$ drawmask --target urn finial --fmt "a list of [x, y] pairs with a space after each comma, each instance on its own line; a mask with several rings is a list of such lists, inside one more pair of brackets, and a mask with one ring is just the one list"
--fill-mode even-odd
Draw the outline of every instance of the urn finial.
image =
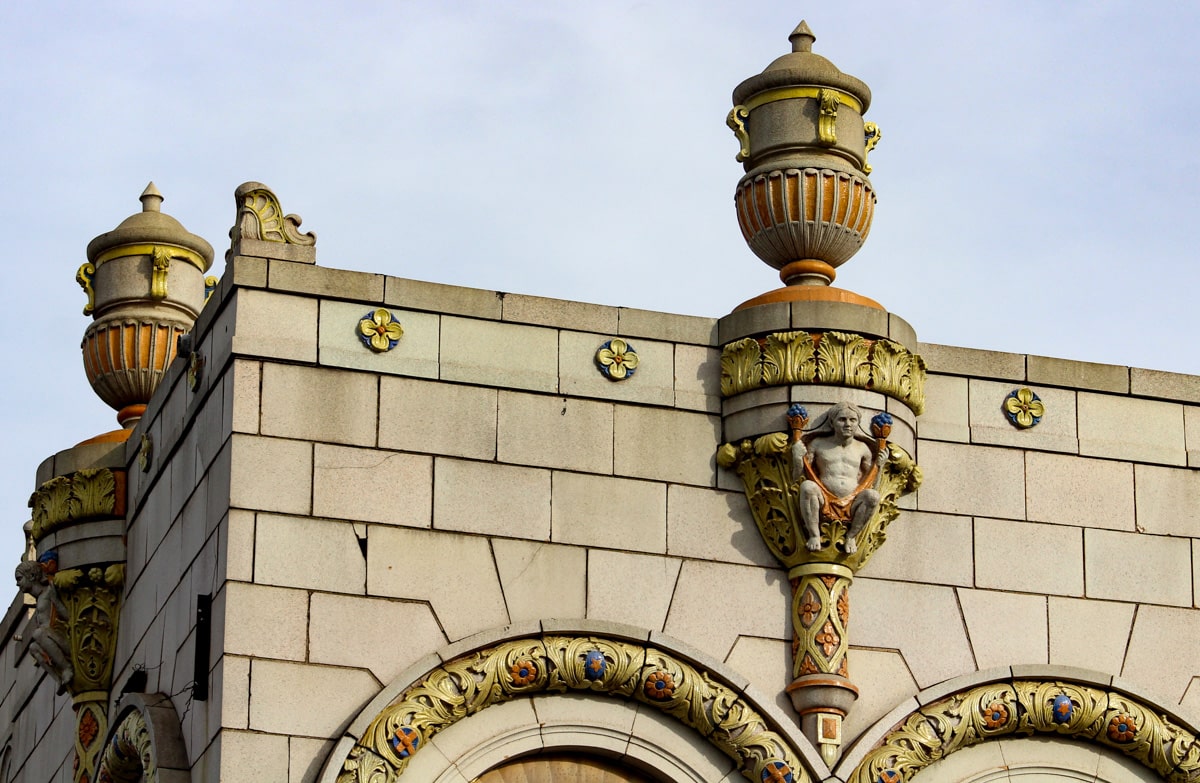
[[879, 139], [878, 127], [863, 120], [872, 96], [864, 82], [839, 70], [831, 61], [811, 50], [816, 37], [804, 20], [790, 34], [791, 51], [775, 59], [761, 73], [742, 82], [733, 92], [734, 107], [726, 119], [741, 144], [737, 157], [746, 171], [735, 192], [735, 202], [740, 228], [752, 252], [778, 271], [786, 287], [749, 300], [736, 309], [776, 301], [815, 300], [847, 301], [879, 308], [879, 304], [853, 293], [829, 287], [836, 276], [835, 269], [855, 254], [869, 233], [876, 201], [866, 154]]
[[113, 230], [95, 237], [87, 247], [87, 262], [78, 269], [77, 279], [89, 298], [83, 312], [93, 316], [82, 343], [85, 372], [97, 395], [118, 411], [117, 418], [123, 429], [99, 438], [123, 441], [141, 416], [176, 352], [176, 338], [190, 330], [205, 301], [204, 273], [212, 266], [213, 250], [206, 240], [187, 231], [176, 219], [160, 210], [164, 197], [152, 181], [139, 196], [143, 209], [125, 219]]

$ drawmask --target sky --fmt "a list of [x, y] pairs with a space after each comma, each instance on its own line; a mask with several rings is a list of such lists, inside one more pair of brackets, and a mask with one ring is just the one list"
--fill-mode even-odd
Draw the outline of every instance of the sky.
[[223, 253], [234, 216], [233, 189], [247, 179], [265, 182], [317, 237], [318, 264], [487, 289], [715, 317], [780, 282], [744, 245], [733, 211], [737, 143], [724, 122], [733, 87], [791, 49], [786, 36], [804, 18], [817, 36], [814, 50], [872, 87], [868, 118], [884, 133], [870, 160], [878, 204], [869, 240], [839, 272], [837, 285], [873, 298], [912, 323], [922, 341], [1200, 374], [1200, 352], [1194, 347], [1195, 232], [1200, 150], [1197, 143], [1200, 4], [1189, 2], [761, 2], [433, 2], [227, 2], [0, 3], [0, 211], [6, 247], [0, 282], [0, 395], [9, 443], [0, 453], [0, 561], [17, 564], [37, 465], [46, 457], [117, 425], [85, 380], [78, 346], [89, 321], [74, 277], [89, 241], [141, 208], [137, 196], [152, 179], [166, 198], [162, 208]]

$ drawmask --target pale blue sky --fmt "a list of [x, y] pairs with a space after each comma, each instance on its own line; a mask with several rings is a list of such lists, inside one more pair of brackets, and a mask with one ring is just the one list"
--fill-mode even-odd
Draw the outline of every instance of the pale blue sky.
[[0, 495], [8, 519], [0, 533], [0, 560], [16, 564], [36, 465], [46, 456], [114, 426], [113, 413], [93, 395], [84, 379], [78, 346], [88, 322], [74, 277], [89, 240], [140, 208], [136, 197], [152, 178], [166, 197], [163, 208], [224, 253], [233, 216], [232, 190], [245, 180], [265, 181], [317, 236], [319, 264], [499, 290], [717, 317], [779, 283], [743, 244], [732, 212], [736, 143], [724, 123], [733, 86], [788, 50], [787, 34], [804, 17], [818, 36], [814, 49], [871, 86], [875, 97], [867, 115], [885, 134], [871, 161], [879, 201], [872, 235], [860, 254], [840, 270], [838, 285], [872, 297], [911, 322], [926, 341], [1197, 373], [1194, 243], [1200, 150], [1195, 143], [1200, 5], [1186, 2], [820, 3], [741, 2], [529, 3], [363, 2], [342, 9], [312, 1], [240, 3], [216, 2], [4, 3], [0, 7], [0, 130], [8, 152], [0, 161], [7, 260], [0, 295], [5, 372], [0, 391], [8, 423]]

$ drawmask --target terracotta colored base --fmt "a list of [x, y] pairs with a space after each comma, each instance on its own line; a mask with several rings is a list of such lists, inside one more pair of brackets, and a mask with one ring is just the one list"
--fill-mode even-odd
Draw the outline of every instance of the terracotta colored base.
[[123, 428], [98, 435], [80, 442], [75, 446], [80, 446], [101, 443], [115, 443], [126, 442], [129, 438], [133, 428], [127, 429]]
[[814, 285], [795, 285], [773, 290], [746, 301], [734, 308], [733, 312], [760, 305], [781, 302], [804, 301], [816, 301], [837, 302], [865, 306], [880, 310], [886, 309], [878, 302], [850, 291], [830, 286]]

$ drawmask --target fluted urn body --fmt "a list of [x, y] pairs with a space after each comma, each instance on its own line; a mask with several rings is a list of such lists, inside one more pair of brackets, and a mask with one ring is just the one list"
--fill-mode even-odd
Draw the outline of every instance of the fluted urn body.
[[878, 129], [862, 119], [870, 103], [870, 90], [863, 82], [838, 70], [830, 61], [810, 51], [814, 36], [804, 22], [790, 35], [793, 51], [775, 60], [763, 72], [742, 82], [733, 92], [734, 105], [727, 120], [742, 145], [738, 157], [747, 171], [739, 182], [734, 196], [739, 225], [749, 247], [761, 260], [779, 271], [785, 284], [829, 285], [836, 269], [857, 251], [870, 231], [876, 197], [868, 176], [867, 152], [878, 138]]
[[177, 338], [190, 330], [205, 301], [205, 274], [212, 265], [213, 250], [207, 241], [187, 231], [177, 220], [159, 210], [163, 198], [151, 182], [141, 197], [143, 211], [127, 218], [116, 229], [96, 237], [87, 247], [88, 262], [80, 268], [77, 279], [89, 297], [83, 312], [95, 318], [85, 332], [82, 345], [85, 373], [98, 396], [117, 411], [118, 421], [127, 432], [137, 421], [176, 353]]

